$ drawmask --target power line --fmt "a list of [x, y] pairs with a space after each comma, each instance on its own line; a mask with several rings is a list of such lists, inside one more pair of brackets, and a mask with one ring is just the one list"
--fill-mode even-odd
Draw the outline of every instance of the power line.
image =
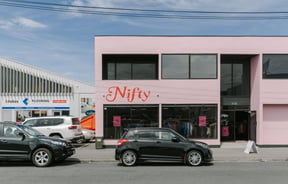
[[85, 14], [103, 15], [114, 16], [138, 17], [149, 18], [184, 19], [209, 19], [232, 20], [263, 20], [284, 19], [288, 19], [288, 12], [284, 11], [280, 12], [273, 11], [259, 12], [250, 12], [238, 11], [234, 12], [214, 11], [199, 11], [177, 10], [168, 10], [146, 9], [120, 8], [103, 7], [93, 6], [81, 6], [64, 4], [52, 3], [38, 2], [34, 1], [6, 0], [0, 0], [0, 6], [7, 6], [19, 8], [24, 8], [50, 11], [65, 12]]

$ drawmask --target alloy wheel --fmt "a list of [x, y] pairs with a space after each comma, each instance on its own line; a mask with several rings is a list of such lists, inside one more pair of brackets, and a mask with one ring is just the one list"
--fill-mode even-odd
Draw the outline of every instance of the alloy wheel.
[[41, 148], [37, 150], [33, 153], [32, 160], [35, 166], [40, 167], [45, 167], [51, 164], [52, 160], [52, 155], [50, 151], [48, 149], [44, 148]]
[[128, 166], [132, 166], [136, 164], [137, 158], [136, 153], [133, 151], [129, 150], [127, 151], [126, 151], [122, 154], [121, 159], [123, 165]]
[[202, 160], [202, 156], [200, 152], [195, 150], [190, 151], [187, 155], [187, 161], [188, 165], [193, 166], [197, 166], [201, 164]]

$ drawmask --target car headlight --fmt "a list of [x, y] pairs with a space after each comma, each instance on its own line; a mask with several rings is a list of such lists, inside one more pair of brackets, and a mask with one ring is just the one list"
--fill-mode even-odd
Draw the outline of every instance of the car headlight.
[[53, 144], [65, 146], [68, 145], [64, 142], [58, 141], [49, 141]]

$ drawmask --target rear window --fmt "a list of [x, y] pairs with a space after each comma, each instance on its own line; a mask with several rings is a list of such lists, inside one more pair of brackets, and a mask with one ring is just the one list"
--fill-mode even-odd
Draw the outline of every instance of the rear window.
[[72, 125], [80, 125], [80, 122], [78, 118], [72, 118]]

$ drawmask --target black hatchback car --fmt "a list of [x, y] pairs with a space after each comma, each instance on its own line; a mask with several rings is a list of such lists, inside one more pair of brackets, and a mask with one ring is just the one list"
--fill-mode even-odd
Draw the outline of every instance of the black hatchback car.
[[127, 129], [119, 141], [116, 147], [115, 154], [115, 159], [120, 161], [125, 166], [131, 166], [135, 165], [139, 161], [152, 160], [175, 161], [180, 161], [185, 163], [191, 166], [197, 166], [205, 162], [209, 162], [213, 160], [212, 152], [209, 148], [207, 144], [201, 142], [191, 141], [188, 140], [173, 130], [166, 128], [136, 128], [132, 129]]
[[75, 150], [72, 145], [68, 142], [62, 139], [47, 137], [30, 127], [14, 122], [0, 122], [0, 160], [31, 160], [35, 166], [40, 167], [45, 167], [50, 165], [54, 161], [61, 161], [74, 154]]

